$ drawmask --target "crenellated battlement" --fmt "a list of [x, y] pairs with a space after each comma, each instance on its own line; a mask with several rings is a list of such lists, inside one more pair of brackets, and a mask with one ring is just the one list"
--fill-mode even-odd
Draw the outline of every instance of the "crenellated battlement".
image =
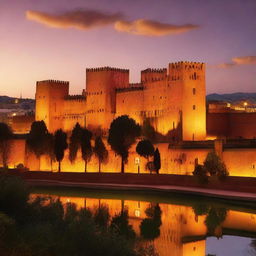
[[151, 68], [147, 68], [147, 69], [141, 71], [141, 73], [166, 73], [167, 71], [167, 69], [165, 68], [155, 69]]
[[54, 80], [45, 80], [41, 81], [37, 81], [36, 83], [37, 85], [40, 84], [47, 84], [62, 85], [69, 85], [69, 81]]
[[169, 67], [171, 67], [173, 69], [181, 69], [183, 68], [187, 70], [192, 69], [203, 70], [205, 64], [200, 62], [191, 62], [185, 61], [181, 61], [179, 62], [169, 63]]
[[149, 69], [142, 70], [141, 73], [141, 81], [142, 83], [147, 82], [156, 81], [166, 79], [167, 73], [167, 69], [165, 68], [156, 69], [148, 68]]
[[112, 67], [107, 66], [105, 67], [92, 68], [88, 68], [87, 67], [86, 72], [95, 72], [110, 71], [114, 71], [128, 73], [129, 71], [129, 69], [123, 69]]

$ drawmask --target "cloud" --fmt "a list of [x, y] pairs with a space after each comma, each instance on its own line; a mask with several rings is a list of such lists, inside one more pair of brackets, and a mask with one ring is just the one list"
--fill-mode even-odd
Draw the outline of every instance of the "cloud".
[[28, 20], [32, 20], [50, 27], [57, 28], [73, 28], [85, 30], [92, 29], [92, 28], [106, 26], [115, 22], [123, 18], [123, 17], [120, 13], [112, 14], [108, 14], [93, 10], [79, 10], [68, 12], [61, 14], [49, 14], [42, 12], [30, 10], [26, 12], [26, 17]]
[[92, 29], [97, 27], [101, 27], [113, 24], [115, 30], [120, 32], [124, 32], [137, 35], [150, 36], [162, 36], [178, 34], [186, 32], [198, 28], [199, 26], [190, 24], [180, 25], [176, 25], [158, 22], [153, 20], [141, 19], [130, 21], [125, 20], [123, 15], [119, 13], [109, 14], [101, 12], [94, 10], [84, 10], [80, 10], [72, 11], [59, 14], [50, 14], [48, 13], [30, 10], [26, 11], [26, 19], [34, 21], [43, 24], [49, 27], [66, 29], [67, 28], [74, 28], [83, 30], [87, 30]]
[[244, 56], [240, 57], [236, 57], [232, 58], [232, 62], [230, 63], [223, 63], [218, 65], [217, 67], [222, 68], [230, 68], [235, 66], [244, 65], [256, 65], [256, 56]]
[[143, 19], [139, 19], [131, 22], [127, 21], [117, 21], [115, 24], [115, 28], [117, 31], [130, 33], [131, 34], [149, 36], [163, 36], [182, 33], [195, 29], [196, 29], [200, 26], [190, 24], [180, 25], [175, 25], [163, 23], [156, 21]]

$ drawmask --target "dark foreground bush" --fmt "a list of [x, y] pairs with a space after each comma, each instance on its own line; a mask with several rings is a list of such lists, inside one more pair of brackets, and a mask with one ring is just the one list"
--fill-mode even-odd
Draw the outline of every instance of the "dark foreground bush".
[[21, 180], [15, 178], [4, 174], [0, 174], [0, 205], [1, 209], [0, 216], [0, 256], [74, 256], [103, 256], [142, 256], [155, 255], [149, 250], [139, 246], [135, 237], [135, 233], [129, 224], [127, 212], [123, 211], [111, 220], [107, 207], [103, 206], [93, 212], [85, 208], [77, 209], [75, 204], [67, 204], [63, 206], [59, 200], [37, 198], [32, 201], [28, 199], [29, 192]]

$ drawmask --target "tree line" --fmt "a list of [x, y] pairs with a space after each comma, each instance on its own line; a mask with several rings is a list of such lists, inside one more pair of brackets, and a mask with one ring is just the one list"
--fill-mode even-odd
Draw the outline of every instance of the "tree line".
[[[98, 161], [98, 171], [101, 172], [101, 166], [108, 161], [108, 151], [101, 136], [93, 136], [93, 133], [85, 127], [82, 127], [77, 123], [71, 132], [70, 136], [60, 128], [53, 134], [49, 132], [44, 121], [34, 121], [31, 126], [31, 129], [29, 133], [26, 137], [26, 151], [34, 153], [39, 160], [42, 155], [48, 155], [51, 162], [51, 167], [54, 161], [58, 161], [58, 171], [61, 172], [61, 163], [64, 157], [65, 151], [68, 150], [69, 154], [69, 159], [71, 163], [75, 162], [79, 149], [81, 152], [82, 158], [84, 161], [84, 171], [87, 172], [87, 166], [93, 155], [95, 155]], [[110, 127], [107, 141], [113, 151], [120, 157], [121, 163], [121, 173], [124, 173], [129, 154], [129, 150], [139, 137], [141, 139], [137, 145], [136, 152], [141, 156], [148, 160], [146, 167], [150, 172], [154, 171], [158, 174], [161, 167], [161, 160], [158, 148], [155, 149], [151, 140], [152, 136], [151, 127], [142, 127], [131, 118], [126, 115], [123, 115], [113, 120]], [[0, 122], [0, 151], [4, 168], [8, 166], [8, 156], [10, 152], [11, 144], [10, 142], [13, 137], [12, 131], [8, 125]], [[94, 137], [94, 147], [92, 144], [92, 140]]]

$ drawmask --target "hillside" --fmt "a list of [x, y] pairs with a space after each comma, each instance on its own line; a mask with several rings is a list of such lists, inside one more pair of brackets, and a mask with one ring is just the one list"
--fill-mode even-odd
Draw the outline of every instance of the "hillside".
[[248, 101], [252, 103], [256, 103], [256, 93], [246, 93], [236, 92], [238, 93], [224, 94], [215, 94], [217, 93], [207, 95], [207, 101], [211, 100], [218, 101], [223, 101], [233, 103], [243, 101]]
[[0, 109], [29, 109], [33, 110], [35, 105], [35, 100], [33, 99], [18, 99], [13, 97], [5, 96], [0, 96]]

